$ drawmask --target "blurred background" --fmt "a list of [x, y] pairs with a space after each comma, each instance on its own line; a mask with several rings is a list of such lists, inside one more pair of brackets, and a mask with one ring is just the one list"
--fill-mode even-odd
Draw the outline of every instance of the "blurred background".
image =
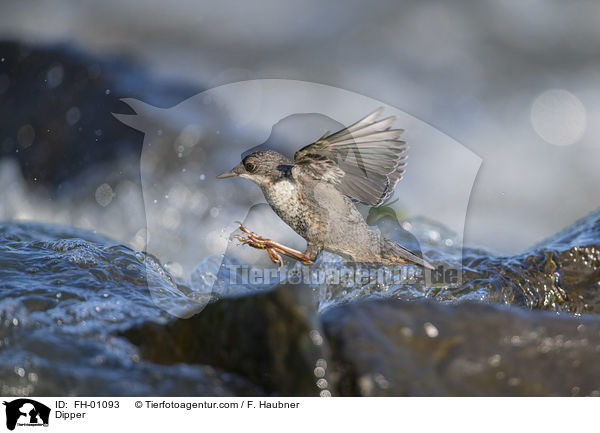
[[[132, 97], [166, 108], [211, 87], [242, 80], [276, 78], [310, 81], [346, 89], [390, 104], [444, 132], [483, 159], [473, 188], [465, 226], [465, 245], [480, 245], [505, 255], [520, 252], [596, 209], [600, 203], [600, 122], [600, 3], [593, 1], [436, 1], [328, 2], [212, 2], [185, 0], [161, 1], [25, 0], [0, 4], [0, 219], [29, 219], [58, 222], [99, 230], [141, 249], [145, 238], [139, 176], [139, 158], [143, 134], [119, 123], [110, 113], [128, 111], [119, 98]], [[218, 209], [199, 207], [199, 212], [218, 214]]]

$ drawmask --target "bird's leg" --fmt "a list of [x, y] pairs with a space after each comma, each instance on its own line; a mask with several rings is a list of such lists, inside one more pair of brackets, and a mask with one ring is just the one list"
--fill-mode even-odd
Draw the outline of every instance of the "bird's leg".
[[280, 253], [295, 259], [306, 265], [313, 265], [316, 257], [309, 255], [283, 245], [261, 236], [247, 229], [239, 220], [240, 230], [246, 235], [235, 235], [233, 236], [243, 243], [257, 249], [265, 249], [273, 263], [278, 264], [279, 269], [283, 263]]
[[314, 245], [309, 243], [305, 252], [304, 253], [305, 257], [306, 255], [310, 263], [306, 263], [302, 262], [305, 264], [314, 264], [318, 256], [321, 252], [323, 249], [323, 247]]

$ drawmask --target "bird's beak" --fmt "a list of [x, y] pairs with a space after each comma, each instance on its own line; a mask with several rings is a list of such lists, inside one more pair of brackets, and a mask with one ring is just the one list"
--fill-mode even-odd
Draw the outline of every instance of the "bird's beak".
[[233, 171], [227, 171], [229, 172], [225, 172], [215, 177], [218, 179], [222, 179], [227, 178], [239, 176]]
[[221, 179], [240, 176], [240, 175], [246, 171], [245, 168], [242, 163], [240, 163], [230, 171], [225, 172], [221, 174], [216, 177], [217, 179]]

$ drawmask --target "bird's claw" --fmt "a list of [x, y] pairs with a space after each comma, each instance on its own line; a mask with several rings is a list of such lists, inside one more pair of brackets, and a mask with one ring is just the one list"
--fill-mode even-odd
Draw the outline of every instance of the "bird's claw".
[[278, 265], [279, 270], [283, 264], [283, 260], [278, 251], [278, 246], [271, 240], [261, 236], [247, 229], [240, 221], [235, 221], [240, 225], [239, 229], [246, 235], [233, 235], [234, 238], [238, 239], [241, 243], [257, 249], [265, 249], [273, 263]]

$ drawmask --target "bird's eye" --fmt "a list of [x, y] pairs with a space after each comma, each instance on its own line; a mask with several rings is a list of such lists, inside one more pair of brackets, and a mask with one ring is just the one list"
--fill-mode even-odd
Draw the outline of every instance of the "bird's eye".
[[253, 163], [249, 162], [245, 164], [245, 167], [248, 172], [252, 173], [256, 171], [256, 165]]

